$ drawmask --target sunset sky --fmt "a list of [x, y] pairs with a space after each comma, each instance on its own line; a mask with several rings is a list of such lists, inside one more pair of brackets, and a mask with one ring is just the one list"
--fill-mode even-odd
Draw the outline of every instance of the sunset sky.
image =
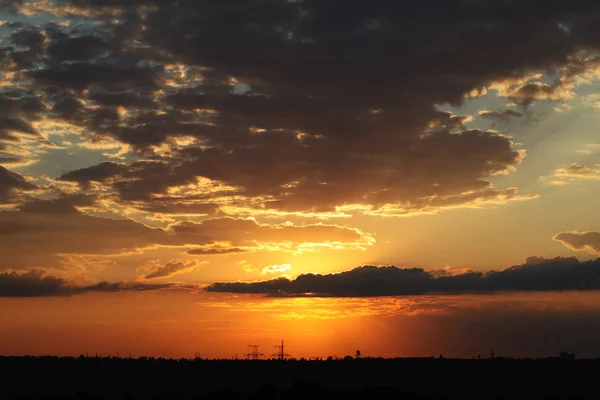
[[229, 357], [246, 353], [248, 344], [260, 344], [264, 354], [283, 339], [293, 357], [342, 356], [356, 352], [374, 356], [487, 356], [492, 345], [498, 354], [517, 356], [553, 355], [567, 348], [584, 357], [600, 357], [600, 132], [600, 5], [597, 1], [487, 0], [178, 0], [0, 0], [0, 354], [126, 354], [173, 357]]

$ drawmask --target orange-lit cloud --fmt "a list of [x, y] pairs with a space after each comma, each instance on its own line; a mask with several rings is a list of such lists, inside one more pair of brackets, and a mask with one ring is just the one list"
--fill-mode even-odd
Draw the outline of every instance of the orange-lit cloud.
[[555, 235], [553, 239], [560, 242], [571, 250], [578, 251], [585, 251], [595, 255], [600, 254], [600, 233], [596, 232], [566, 232]]
[[280, 265], [272, 265], [263, 267], [261, 271], [261, 275], [274, 274], [282, 273], [290, 270], [292, 265], [288, 264], [282, 264]]
[[550, 183], [557, 185], [563, 185], [584, 180], [600, 180], [600, 165], [585, 166], [580, 164], [570, 164], [572, 165], [557, 169], [552, 177]]
[[205, 220], [201, 222], [181, 222], [170, 225], [168, 231], [185, 238], [191, 242], [206, 241], [209, 237], [211, 242], [223, 241], [231, 244], [231, 249], [220, 247], [192, 249], [188, 254], [205, 254], [229, 252], [240, 252], [239, 248], [247, 250], [267, 250], [306, 251], [320, 248], [365, 248], [371, 246], [375, 242], [374, 238], [357, 229], [325, 224], [301, 225], [301, 226], [288, 223], [273, 225], [260, 224], [253, 220], [245, 219], [222, 218]]
[[254, 250], [282, 251], [317, 251], [321, 248], [367, 248], [375, 242], [373, 238], [357, 229], [325, 224], [305, 225], [284, 224], [276, 225], [259, 224], [255, 221], [229, 218], [205, 220], [201, 222], [182, 222], [171, 224], [165, 229], [152, 227], [127, 219], [101, 218], [81, 213], [77, 208], [93, 205], [96, 200], [93, 196], [71, 195], [56, 199], [31, 201], [21, 206], [19, 211], [0, 212], [0, 230], [3, 234], [0, 244], [0, 250], [5, 256], [6, 267], [49, 266], [56, 264], [56, 258], [62, 255], [83, 254], [97, 254], [112, 255], [130, 252], [138, 252], [158, 246], [180, 247], [182, 252], [188, 250], [190, 255], [214, 255]]

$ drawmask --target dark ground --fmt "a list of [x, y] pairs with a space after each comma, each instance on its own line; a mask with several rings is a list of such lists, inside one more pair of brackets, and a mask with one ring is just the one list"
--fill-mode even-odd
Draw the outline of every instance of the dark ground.
[[600, 360], [570, 360], [547, 359], [527, 360], [497, 359], [467, 360], [443, 359], [374, 359], [314, 361], [234, 361], [92, 358], [16, 357], [0, 357], [0, 399], [157, 399], [307, 399], [439, 399], [600, 399]]

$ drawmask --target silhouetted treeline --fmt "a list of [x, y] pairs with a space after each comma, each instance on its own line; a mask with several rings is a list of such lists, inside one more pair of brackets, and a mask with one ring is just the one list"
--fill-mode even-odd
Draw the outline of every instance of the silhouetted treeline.
[[342, 360], [306, 361], [184, 360], [144, 358], [134, 359], [114, 358], [0, 357], [1, 399], [33, 400], [38, 399], [74, 400], [87, 399], [150, 399], [154, 400], [239, 399], [465, 399], [600, 399], [600, 360], [517, 359], [492, 359], [470, 360], [425, 358], [421, 359], [377, 359], [373, 358]]

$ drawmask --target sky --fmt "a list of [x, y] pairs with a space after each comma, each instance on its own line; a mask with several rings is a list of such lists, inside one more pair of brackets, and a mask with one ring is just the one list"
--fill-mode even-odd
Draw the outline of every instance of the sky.
[[0, 293], [0, 354], [125, 354], [184, 357], [198, 353], [211, 357], [243, 356], [249, 343], [261, 344], [264, 352], [283, 339], [295, 358], [353, 354], [360, 345], [362, 354], [376, 356], [427, 356], [440, 353], [467, 358], [490, 352], [520, 357], [552, 355], [568, 347], [582, 357], [600, 357], [600, 258], [600, 134], [600, 6], [596, 1], [370, 0], [184, 0], [164, 2], [153, 0], [1, 0], [0, 5]]

